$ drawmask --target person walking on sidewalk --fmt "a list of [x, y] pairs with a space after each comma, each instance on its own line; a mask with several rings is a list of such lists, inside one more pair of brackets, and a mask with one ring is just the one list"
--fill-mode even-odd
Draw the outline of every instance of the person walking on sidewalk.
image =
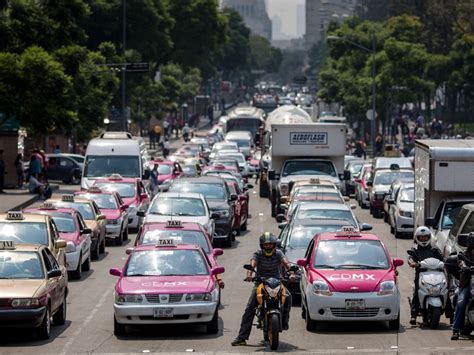
[[155, 137], [155, 142], [159, 144], [160, 143], [162, 130], [161, 126], [158, 123], [156, 126], [155, 124], [153, 131], [154, 129]]
[[21, 189], [23, 186], [25, 178], [24, 171], [24, 167], [23, 156], [20, 152], [20, 154], [18, 154], [15, 160], [14, 165], [16, 170], [17, 178], [17, 187]]
[[170, 149], [170, 144], [167, 137], [166, 139], [165, 137], [165, 142], [163, 144], [163, 157], [166, 159], [168, 157]]
[[214, 109], [212, 103], [210, 103], [208, 107], [207, 114], [208, 114], [208, 118], [211, 124], [213, 123], [214, 117]]
[[150, 129], [148, 132], [149, 138], [150, 144], [149, 142], [150, 148], [151, 149], [156, 149], [156, 135], [154, 129]]
[[164, 136], [165, 138], [169, 138], [169, 127], [170, 125], [167, 118], [165, 118], [162, 125], [163, 125], [164, 132]]
[[158, 171], [159, 165], [158, 163], [154, 163], [154, 166], [150, 173], [150, 183], [152, 198], [157, 194], [158, 190], [159, 183], [158, 176], [159, 178], [159, 173]]

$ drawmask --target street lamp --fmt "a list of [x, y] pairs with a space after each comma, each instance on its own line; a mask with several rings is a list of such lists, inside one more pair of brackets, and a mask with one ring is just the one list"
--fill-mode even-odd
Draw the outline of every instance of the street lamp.
[[372, 54], [372, 101], [371, 118], [372, 116], [371, 123], [371, 139], [373, 154], [375, 157], [375, 146], [376, 124], [376, 71], [375, 62], [376, 46], [375, 35], [373, 32], [371, 35], [372, 44], [372, 48], [369, 48], [351, 40], [346, 37], [332, 36], [327, 36], [327, 40], [341, 40], [349, 43], [355, 46]]

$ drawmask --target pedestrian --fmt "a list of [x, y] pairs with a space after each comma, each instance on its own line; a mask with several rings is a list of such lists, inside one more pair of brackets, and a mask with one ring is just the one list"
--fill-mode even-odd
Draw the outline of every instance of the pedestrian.
[[158, 171], [159, 165], [158, 163], [154, 163], [154, 166], [150, 173], [150, 185], [152, 197], [156, 195], [157, 191], [158, 191], [159, 181], [158, 176], [159, 178], [159, 173]]
[[167, 138], [165, 138], [165, 140], [163, 144], [163, 157], [166, 159], [168, 157], [170, 149], [170, 144]]
[[5, 168], [5, 163], [3, 159], [3, 154], [4, 150], [2, 149], [0, 149], [0, 193], [5, 193], [4, 188], [4, 177], [6, 173]]
[[148, 133], [149, 137], [150, 145], [150, 149], [155, 149], [156, 147], [155, 142], [156, 144], [156, 135], [154, 131], [154, 129], [149, 129]]
[[42, 172], [43, 182], [47, 183], [48, 181], [48, 160], [46, 156], [45, 151], [41, 149], [39, 154], [41, 155], [42, 161], [43, 162], [42, 167]]
[[17, 178], [17, 187], [21, 189], [23, 187], [25, 175], [24, 177], [24, 167], [23, 156], [20, 152], [20, 154], [18, 154], [15, 160], [14, 165], [16, 170]]
[[380, 156], [382, 155], [383, 147], [383, 139], [381, 135], [377, 135], [375, 142], [375, 156]]
[[214, 118], [214, 109], [212, 104], [209, 104], [207, 111], [208, 117], [209, 120], [212, 125]]
[[154, 129], [155, 138], [155, 142], [159, 143], [161, 139], [162, 127], [158, 124], [154, 126], [153, 131]]
[[41, 172], [41, 165], [39, 160], [36, 154], [32, 154], [30, 158], [29, 166], [29, 170], [27, 179], [28, 181], [30, 177], [34, 175], [39, 176], [39, 175]]
[[361, 158], [362, 156], [365, 160], [366, 159], [365, 144], [362, 140], [358, 140], [355, 145], [355, 149], [354, 154], [355, 156]]
[[169, 138], [169, 125], [170, 125], [168, 120], [169, 119], [165, 118], [162, 125], [163, 125], [164, 132], [164, 136], [165, 138]]
[[60, 154], [61, 152], [60, 146], [58, 145], [56, 145], [55, 149], [53, 151], [54, 154]]
[[189, 141], [190, 129], [187, 123], [186, 123], [183, 128], [182, 131], [184, 142], [188, 142]]

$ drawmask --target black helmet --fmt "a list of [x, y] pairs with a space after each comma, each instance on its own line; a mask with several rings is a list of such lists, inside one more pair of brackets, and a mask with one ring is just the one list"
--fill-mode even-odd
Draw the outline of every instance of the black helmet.
[[[277, 247], [277, 237], [271, 233], [269, 232], [265, 232], [260, 236], [259, 241], [260, 247], [264, 255], [268, 257], [272, 256], [275, 252]], [[264, 244], [274, 244], [270, 247], [264, 248]]]

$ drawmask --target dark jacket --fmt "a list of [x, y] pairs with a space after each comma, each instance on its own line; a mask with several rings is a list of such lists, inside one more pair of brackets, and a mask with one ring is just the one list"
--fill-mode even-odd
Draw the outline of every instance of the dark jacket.
[[459, 259], [460, 273], [460, 282], [459, 286], [461, 289], [470, 286], [471, 275], [470, 266], [474, 266], [474, 258], [470, 250], [466, 250], [468, 251], [462, 253], [464, 256], [468, 261], [466, 262]]

